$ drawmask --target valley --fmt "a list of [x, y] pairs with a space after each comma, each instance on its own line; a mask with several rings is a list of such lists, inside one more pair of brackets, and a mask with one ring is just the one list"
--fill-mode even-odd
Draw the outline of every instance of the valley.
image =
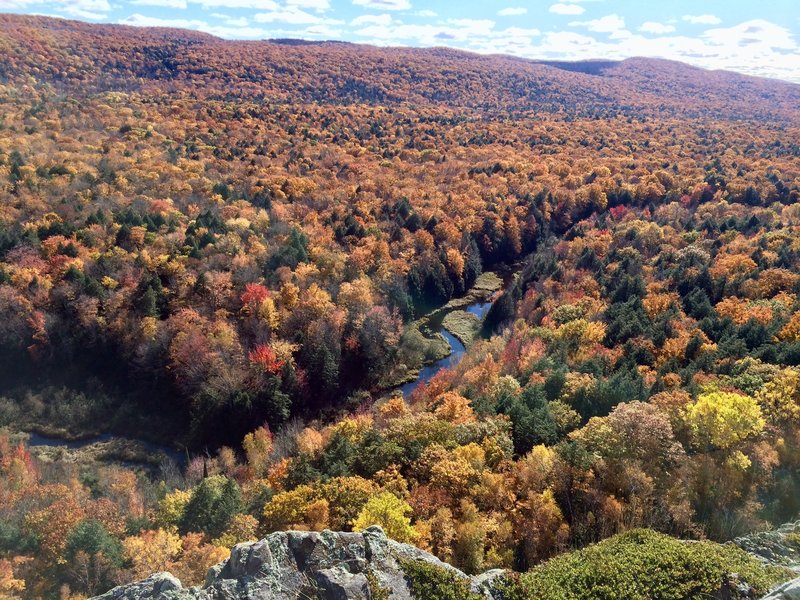
[[592, 61], [535, 60], [441, 48], [400, 48], [340, 42], [240, 41], [182, 29], [92, 23], [31, 15], [1, 14], [0, 33], [0, 599], [154, 597], [165, 589], [189, 597], [243, 598], [246, 585], [273, 587], [283, 578], [299, 594], [386, 598], [562, 598], [756, 598], [794, 577], [795, 525], [800, 503], [800, 85], [650, 58]]

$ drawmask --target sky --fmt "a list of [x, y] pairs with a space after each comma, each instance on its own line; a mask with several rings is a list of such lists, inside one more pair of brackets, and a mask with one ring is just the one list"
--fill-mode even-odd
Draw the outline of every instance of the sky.
[[341, 40], [385, 46], [446, 46], [482, 53], [508, 54], [528, 58], [553, 60], [620, 59], [638, 55], [678, 60], [705, 68], [724, 69], [800, 83], [800, 0], [679, 0], [675, 1], [621, 0], [309, 0], [0, 0], [0, 12], [39, 14], [96, 22], [148, 26], [166, 26], [200, 30], [228, 39], [299, 38], [313, 40]]

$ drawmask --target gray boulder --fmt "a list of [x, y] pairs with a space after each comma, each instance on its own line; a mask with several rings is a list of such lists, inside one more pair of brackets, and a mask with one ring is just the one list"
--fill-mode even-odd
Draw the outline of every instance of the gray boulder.
[[98, 597], [104, 600], [186, 600], [195, 598], [192, 592], [184, 589], [180, 581], [169, 573], [161, 572], [152, 575], [146, 579], [138, 582], [117, 587]]
[[785, 567], [800, 573], [800, 521], [784, 524], [773, 530], [754, 533], [734, 539], [732, 543], [753, 555], [764, 563], [769, 565]]
[[210, 569], [203, 587], [186, 589], [169, 573], [159, 573], [142, 581], [118, 587], [96, 598], [100, 600], [267, 600], [370, 600], [379, 595], [388, 595], [389, 600], [412, 600], [409, 584], [402, 567], [403, 561], [418, 560], [450, 572], [469, 583], [473, 592], [489, 600], [494, 598], [492, 590], [503, 576], [503, 570], [493, 570], [476, 577], [471, 577], [414, 546], [390, 540], [379, 526], [373, 526], [361, 533], [335, 532], [276, 532], [259, 541], [235, 545], [228, 559]]
[[796, 578], [779, 586], [766, 595], [762, 600], [800, 600], [800, 578]]
[[[800, 521], [784, 524], [773, 530], [754, 533], [734, 539], [732, 543], [746, 551], [767, 565], [782, 567], [800, 573]], [[763, 597], [763, 600], [800, 600], [800, 577], [782, 584]]]

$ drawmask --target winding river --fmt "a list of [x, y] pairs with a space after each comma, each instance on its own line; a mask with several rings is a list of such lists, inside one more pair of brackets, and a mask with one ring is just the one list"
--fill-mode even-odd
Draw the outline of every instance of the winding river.
[[458, 363], [466, 350], [464, 344], [442, 326], [439, 332], [446, 339], [450, 346], [450, 353], [449, 355], [423, 367], [420, 371], [416, 379], [403, 385], [399, 388], [405, 398], [408, 398], [415, 389], [421, 384], [428, 381], [441, 369], [452, 367]]
[[[27, 443], [31, 447], [46, 450], [62, 450], [75, 453], [90, 451], [101, 456], [135, 456], [148, 455], [149, 459], [132, 458], [128, 461], [124, 458], [99, 458], [103, 462], [115, 462], [129, 465], [153, 468], [166, 459], [180, 466], [186, 464], [186, 454], [174, 448], [145, 441], [125, 438], [106, 433], [92, 437], [75, 440], [66, 440], [30, 432]], [[450, 350], [448, 355], [422, 367], [414, 380], [397, 387], [406, 399], [419, 385], [428, 381], [443, 368], [450, 368], [458, 363], [466, 351], [465, 344], [443, 326], [444, 317], [449, 313], [456, 311], [464, 311], [473, 315], [482, 323], [492, 305], [496, 293], [501, 289], [506, 289], [515, 275], [515, 271], [510, 269], [502, 278], [502, 284], [493, 289], [471, 290], [472, 297], [478, 299], [471, 302], [466, 297], [434, 310], [423, 317], [428, 328], [443, 337], [448, 343]]]
[[444, 317], [448, 312], [463, 311], [475, 316], [478, 321], [482, 324], [494, 301], [494, 294], [502, 289], [506, 289], [515, 276], [516, 271], [510, 269], [502, 279], [502, 286], [493, 292], [489, 300], [485, 297], [467, 305], [458, 305], [448, 308], [447, 306], [433, 311], [427, 315], [428, 325], [439, 334], [449, 343], [450, 353], [446, 356], [430, 364], [423, 366], [414, 380], [403, 384], [399, 388], [404, 398], [408, 398], [419, 385], [428, 381], [442, 369], [449, 368], [455, 365], [459, 362], [466, 351], [465, 344], [443, 326]]

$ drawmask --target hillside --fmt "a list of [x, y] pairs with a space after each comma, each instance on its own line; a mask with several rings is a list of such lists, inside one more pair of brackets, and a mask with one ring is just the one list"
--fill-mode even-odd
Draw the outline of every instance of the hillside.
[[85, 91], [126, 91], [179, 93], [190, 97], [291, 103], [312, 102], [345, 104], [362, 102], [391, 106], [409, 104], [418, 107], [438, 106], [489, 112], [542, 112], [576, 116], [712, 116], [717, 118], [797, 121], [800, 102], [800, 86], [725, 72], [712, 72], [669, 61], [641, 58], [606, 64], [599, 70], [593, 62], [571, 65], [531, 61], [503, 56], [482, 56], [449, 49], [382, 48], [334, 42], [296, 44], [276, 42], [233, 42], [194, 32], [109, 25], [96, 25], [38, 17], [0, 15], [0, 39], [6, 59], [0, 69], [0, 78], [20, 82], [32, 74], [42, 80]]
[[[786, 574], [763, 569], [721, 543], [795, 519], [800, 509], [800, 86], [647, 59], [551, 64], [438, 49], [377, 48], [338, 43], [228, 42], [203, 34], [4, 15], [0, 28], [0, 598], [86, 598], [164, 570], [193, 587], [239, 543], [284, 539], [285, 531], [339, 531], [359, 549], [361, 533], [378, 523], [396, 543], [411, 543], [469, 576], [499, 568], [536, 598], [551, 589], [586, 591], [595, 564], [608, 565], [599, 586], [653, 585], [664, 593], [644, 597], [686, 600], [718, 591], [736, 572], [759, 593]], [[443, 581], [423, 568], [420, 582], [470, 597], [463, 579]], [[330, 534], [295, 535], [300, 556]], [[771, 534], [748, 545], [761, 557], [779, 547]], [[240, 584], [216, 570], [208, 595]], [[783, 529], [778, 536], [793, 557], [796, 532]], [[301, 586], [327, 577], [300, 567]], [[177, 587], [166, 575], [149, 583]]]

